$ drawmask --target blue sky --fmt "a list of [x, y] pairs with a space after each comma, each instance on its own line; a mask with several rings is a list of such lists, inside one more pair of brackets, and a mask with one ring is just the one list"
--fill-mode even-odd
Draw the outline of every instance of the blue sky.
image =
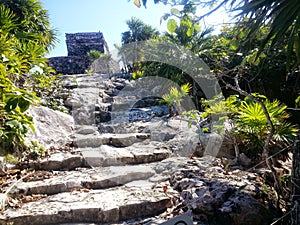
[[159, 30], [165, 30], [166, 24], [160, 25], [160, 17], [165, 13], [170, 12], [170, 7], [160, 4], [154, 5], [153, 1], [149, 1], [148, 5], [146, 10], [144, 7], [138, 8], [133, 4], [133, 0], [129, 2], [126, 0], [49, 0], [41, 0], [44, 8], [48, 10], [50, 22], [52, 27], [58, 30], [58, 37], [60, 41], [48, 56], [50, 57], [57, 56], [67, 56], [67, 50], [65, 42], [65, 33], [88, 32], [95, 32], [102, 31], [110, 49], [113, 49], [113, 44], [119, 44], [121, 40], [121, 33], [128, 30], [126, 23], [127, 20], [134, 16], [141, 19], [142, 21], [155, 27]]

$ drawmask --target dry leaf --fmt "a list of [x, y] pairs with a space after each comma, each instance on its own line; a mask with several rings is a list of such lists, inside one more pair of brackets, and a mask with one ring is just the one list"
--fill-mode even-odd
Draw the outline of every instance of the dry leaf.
[[140, 0], [134, 0], [134, 3], [139, 9], [141, 6]]
[[168, 189], [167, 185], [164, 185], [163, 187], [163, 191], [166, 193]]

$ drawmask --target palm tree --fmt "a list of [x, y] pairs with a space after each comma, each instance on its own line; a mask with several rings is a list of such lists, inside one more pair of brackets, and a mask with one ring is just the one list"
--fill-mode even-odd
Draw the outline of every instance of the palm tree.
[[38, 0], [0, 0], [0, 5], [9, 9], [13, 15], [15, 24], [10, 31], [10, 35], [15, 35], [19, 39], [26, 42], [32, 41], [37, 42], [40, 46], [45, 48], [46, 50], [50, 50], [54, 45], [57, 40], [55, 34], [55, 30], [51, 29], [49, 20], [47, 10], [43, 9], [41, 2]]
[[[133, 17], [125, 23], [127, 24], [127, 25], [129, 29], [128, 31], [122, 33], [122, 46], [120, 49], [120, 55], [124, 55], [128, 54], [123, 50], [127, 48], [125, 47], [124, 49], [124, 46], [128, 44], [133, 43], [133, 49], [135, 45], [136, 47], [136, 42], [149, 40], [159, 36], [159, 32], [155, 28], [150, 25], [145, 24], [142, 20], [141, 20], [137, 18]], [[132, 61], [132, 65], [128, 64], [124, 65], [126, 71], [131, 72], [138, 70], [138, 65], [136, 62], [136, 55], [132, 54], [132, 58], [127, 58], [125, 61]]]
[[[251, 32], [249, 34], [246, 40], [250, 40], [253, 35], [259, 31], [261, 27], [267, 23], [270, 27], [268, 34], [261, 46], [261, 51], [267, 47], [272, 47], [277, 43], [282, 41], [282, 38], [288, 38], [288, 66], [291, 62], [292, 55], [295, 53], [297, 60], [293, 65], [298, 67], [300, 62], [300, 1], [296, 0], [161, 0], [164, 4], [179, 5], [184, 5], [191, 4], [203, 7], [209, 6], [213, 8], [199, 18], [203, 18], [213, 13], [223, 6], [228, 8], [230, 12], [234, 11], [238, 13], [236, 17], [243, 21], [244, 26], [249, 28]], [[141, 1], [139, 0], [134, 0], [134, 5], [141, 6]], [[146, 7], [147, 0], [143, 0], [142, 3]], [[160, 1], [154, 0], [154, 4]], [[246, 17], [248, 22], [244, 22]]]
[[127, 24], [127, 25], [129, 29], [128, 31], [122, 33], [122, 44], [127, 44], [133, 42], [149, 40], [150, 39], [158, 36], [159, 35], [159, 31], [158, 31], [153, 27], [150, 25], [145, 24], [144, 22], [137, 18], [133, 17], [125, 23]]

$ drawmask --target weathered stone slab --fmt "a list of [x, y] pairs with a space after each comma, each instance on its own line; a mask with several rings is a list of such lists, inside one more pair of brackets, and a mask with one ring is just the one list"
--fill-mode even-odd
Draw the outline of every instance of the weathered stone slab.
[[119, 165], [132, 164], [136, 164], [135, 161], [134, 155], [129, 152], [126, 148], [119, 148], [111, 146], [105, 145], [103, 145], [97, 149], [88, 148], [82, 149], [81, 148], [81, 153], [84, 157], [85, 163], [88, 166], [96, 167], [103, 166]]
[[98, 147], [102, 145], [111, 145], [117, 147], [124, 147], [129, 146], [135, 143], [140, 142], [146, 139], [150, 138], [150, 135], [145, 133], [137, 133], [117, 134], [99, 134], [95, 133], [93, 134], [82, 135], [80, 134], [75, 134], [74, 143], [80, 148], [90, 147], [94, 148]]
[[129, 133], [125, 134], [103, 134], [104, 139], [108, 139], [107, 138], [110, 140], [109, 144], [116, 147], [122, 147], [129, 146], [135, 143], [140, 142], [146, 139], [150, 138], [150, 134], [142, 133]]
[[13, 191], [15, 193], [21, 193], [26, 195], [37, 194], [46, 194], [50, 195], [57, 194], [61, 192], [66, 192], [85, 188], [90, 189], [101, 189], [113, 187], [125, 184], [132, 181], [139, 180], [142, 182], [154, 175], [155, 173], [151, 165], [142, 165], [130, 166], [114, 166], [110, 167], [89, 169], [87, 168], [82, 168], [76, 171], [61, 171], [55, 172], [51, 178], [40, 181], [21, 182], [17, 185]]
[[29, 111], [33, 118], [34, 123], [35, 127], [35, 132], [33, 133], [31, 132], [27, 138], [30, 141], [36, 141], [46, 148], [50, 148], [52, 146], [56, 147], [63, 146], [72, 142], [71, 136], [74, 130], [74, 122], [73, 117], [69, 115], [62, 112], [53, 110], [43, 106], [32, 106]]
[[89, 147], [95, 148], [105, 144], [109, 144], [109, 139], [99, 135], [96, 133], [92, 134], [85, 135], [79, 134], [75, 134], [74, 137], [74, 143], [78, 148], [82, 148]]
[[150, 142], [149, 144], [139, 143], [137, 143], [127, 148], [130, 153], [134, 155], [135, 161], [135, 163], [146, 163], [160, 161], [169, 157], [171, 154], [170, 150], [166, 147], [159, 143], [155, 142]]
[[80, 125], [76, 127], [75, 128], [75, 133], [80, 134], [86, 135], [90, 134], [94, 134], [97, 133], [98, 129], [96, 126], [86, 125]]
[[148, 144], [143, 142], [139, 142], [141, 143], [136, 143], [128, 147], [116, 147], [107, 145], [103, 145], [98, 148], [84, 148], [80, 149], [81, 153], [83, 156], [85, 161], [85, 165], [94, 167], [105, 166], [117, 165], [134, 164], [146, 163], [159, 161], [168, 158], [171, 154], [170, 150], [159, 143], [152, 142]]
[[78, 154], [73, 154], [69, 152], [58, 152], [50, 155], [50, 157], [44, 158], [43, 158], [39, 161], [33, 161], [29, 164], [31, 168], [41, 170], [72, 170], [83, 165], [84, 160], [82, 156]]
[[118, 222], [137, 217], [154, 215], [163, 212], [166, 208], [171, 206], [171, 201], [164, 193], [162, 188], [153, 188], [145, 186], [142, 191], [140, 187], [131, 187], [113, 188], [106, 190], [94, 190], [87, 192], [76, 191], [72, 192], [66, 192], [47, 197], [38, 201], [26, 203], [20, 208], [16, 209], [7, 209], [0, 216], [0, 224], [12, 223], [15, 225], [20, 225], [29, 224], [33, 225], [48, 224], [71, 223], [109, 223]]

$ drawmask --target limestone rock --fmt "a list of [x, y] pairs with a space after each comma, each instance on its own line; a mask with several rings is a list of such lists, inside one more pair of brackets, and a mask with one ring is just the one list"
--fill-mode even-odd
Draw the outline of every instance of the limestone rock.
[[46, 148], [50, 148], [52, 146], [56, 147], [60, 146], [64, 146], [72, 142], [71, 136], [73, 135], [74, 127], [74, 122], [73, 117], [69, 115], [62, 112], [53, 110], [43, 106], [32, 106], [29, 110], [30, 114], [33, 118], [35, 129], [34, 133], [31, 132], [27, 138], [28, 141], [36, 141], [42, 145]]
[[59, 171], [53, 172], [51, 177], [47, 179], [45, 178], [42, 180], [26, 182], [21, 182], [14, 188], [13, 193], [21, 193], [26, 195], [37, 194], [59, 194], [57, 193], [87, 188], [88, 189], [102, 189], [109, 188], [122, 185], [128, 183], [132, 181], [139, 180], [142, 182], [146, 182], [146, 180], [155, 174], [154, 170], [151, 167], [151, 165], [138, 165], [136, 166], [114, 166], [102, 168], [81, 168], [74, 171]]
[[239, 157], [239, 163], [242, 165], [246, 167], [249, 167], [251, 165], [252, 161], [246, 154], [242, 153], [241, 153]]
[[65, 192], [47, 197], [35, 202], [30, 202], [23, 204], [21, 208], [17, 209], [9, 209], [0, 215], [0, 224], [12, 223], [15, 225], [31, 224], [32, 225], [48, 224], [71, 223], [114, 223], [125, 220], [144, 216], [151, 216], [163, 212], [166, 208], [171, 206], [171, 201], [164, 193], [161, 188], [144, 187], [142, 191], [140, 187], [129, 187], [113, 188], [105, 190], [91, 190], [87, 192], [79, 191], [69, 192]]
[[248, 224], [259, 225], [265, 225], [270, 224], [272, 216], [272, 212], [264, 205], [254, 198], [261, 187], [247, 179], [247, 172], [238, 170], [231, 173], [229, 181], [226, 174], [222, 168], [218, 166], [211, 166], [201, 170], [198, 169], [193, 166], [197, 160], [187, 162], [182, 168], [174, 168], [171, 178], [171, 183], [174, 189], [180, 191], [183, 202], [183, 205], [188, 206], [193, 212], [196, 219], [198, 214], [200, 220], [206, 224], [215, 225], [223, 224], [240, 225]]
[[93, 134], [97, 133], [97, 128], [96, 126], [82, 125], [80, 126], [78, 126], [74, 129], [77, 129], [74, 131], [78, 134], [88, 135], [89, 134]]
[[33, 161], [29, 164], [31, 168], [41, 170], [72, 170], [78, 167], [84, 166], [83, 165], [83, 158], [82, 156], [78, 154], [74, 154], [67, 152], [58, 152], [56, 153], [52, 153], [50, 157], [46, 157], [41, 159], [38, 161]]

